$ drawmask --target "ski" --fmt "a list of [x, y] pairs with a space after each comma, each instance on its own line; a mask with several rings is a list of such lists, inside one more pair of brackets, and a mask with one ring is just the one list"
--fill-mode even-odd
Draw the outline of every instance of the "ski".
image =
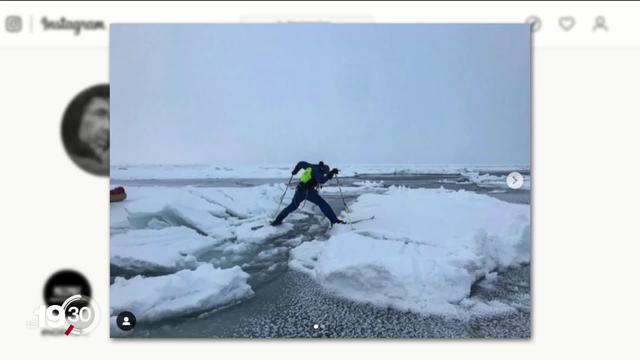
[[376, 217], [374, 216], [369, 217], [365, 218], [352, 221], [351, 224], [354, 224], [365, 221], [372, 220]]
[[[351, 224], [354, 224], [359, 223], [365, 221], [372, 220], [376, 217], [375, 216], [371, 216], [371, 217], [364, 218], [352, 221]], [[267, 225], [265, 224], [261, 224], [263, 225], [259, 225], [251, 227], [251, 230], [257, 230]]]

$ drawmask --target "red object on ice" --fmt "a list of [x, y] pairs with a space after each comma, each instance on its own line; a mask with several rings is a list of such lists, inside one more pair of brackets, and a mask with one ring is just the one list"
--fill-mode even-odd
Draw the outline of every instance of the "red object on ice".
[[111, 190], [110, 191], [110, 202], [117, 202], [122, 201], [126, 199], [127, 195], [123, 187], [117, 187]]
[[117, 187], [111, 190], [110, 191], [110, 195], [114, 195], [123, 194], [125, 193], [125, 191], [123, 187]]
[[69, 326], [65, 332], [65, 335], [68, 336], [70, 334], [74, 327], [73, 325], [69, 325]]

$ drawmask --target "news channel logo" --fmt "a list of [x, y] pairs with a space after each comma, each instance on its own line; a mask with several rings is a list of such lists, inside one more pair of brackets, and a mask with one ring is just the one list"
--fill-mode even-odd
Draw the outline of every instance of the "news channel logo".
[[17, 33], [22, 31], [23, 27], [23, 21], [21, 16], [17, 15], [9, 15], [5, 17], [5, 30], [9, 33]]
[[68, 298], [60, 305], [52, 305], [48, 306], [42, 305], [35, 309], [33, 313], [35, 319], [30, 322], [33, 326], [46, 330], [58, 330], [67, 336], [72, 335], [82, 335], [87, 334], [94, 330], [99, 322], [100, 311], [96, 301], [87, 296], [78, 294]]
[[43, 294], [44, 303], [34, 309], [32, 318], [27, 321], [27, 327], [41, 329], [43, 335], [67, 335], [84, 335], [94, 330], [99, 321], [100, 313], [98, 305], [91, 297], [91, 287], [86, 277], [77, 271], [69, 269], [63, 269], [52, 274], [45, 283]]

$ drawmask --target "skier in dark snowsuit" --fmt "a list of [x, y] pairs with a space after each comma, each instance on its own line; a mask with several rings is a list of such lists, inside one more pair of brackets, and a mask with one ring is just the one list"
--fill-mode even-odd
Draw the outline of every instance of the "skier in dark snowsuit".
[[283, 209], [271, 224], [275, 226], [280, 225], [285, 218], [292, 212], [297, 209], [305, 199], [317, 205], [323, 213], [330, 221], [332, 225], [336, 223], [344, 224], [344, 221], [338, 219], [331, 207], [318, 193], [317, 188], [332, 178], [340, 172], [335, 168], [329, 171], [329, 166], [325, 164], [321, 161], [317, 164], [311, 164], [301, 160], [292, 171], [292, 175], [297, 174], [301, 169], [303, 172], [291, 203], [287, 207]]

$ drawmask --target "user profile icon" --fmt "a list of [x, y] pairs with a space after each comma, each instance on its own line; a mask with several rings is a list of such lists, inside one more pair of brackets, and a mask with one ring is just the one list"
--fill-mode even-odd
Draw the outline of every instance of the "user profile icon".
[[109, 129], [110, 109], [110, 92], [108, 84], [101, 84], [87, 88], [74, 97], [64, 112], [62, 123], [62, 139], [67, 153], [74, 163], [84, 170], [96, 175], [109, 176], [109, 159], [110, 137]]
[[135, 327], [136, 323], [136, 319], [135, 315], [131, 312], [127, 311], [122, 311], [124, 312], [119, 313], [116, 319], [116, 324], [118, 328], [124, 331], [129, 331], [133, 329]]

